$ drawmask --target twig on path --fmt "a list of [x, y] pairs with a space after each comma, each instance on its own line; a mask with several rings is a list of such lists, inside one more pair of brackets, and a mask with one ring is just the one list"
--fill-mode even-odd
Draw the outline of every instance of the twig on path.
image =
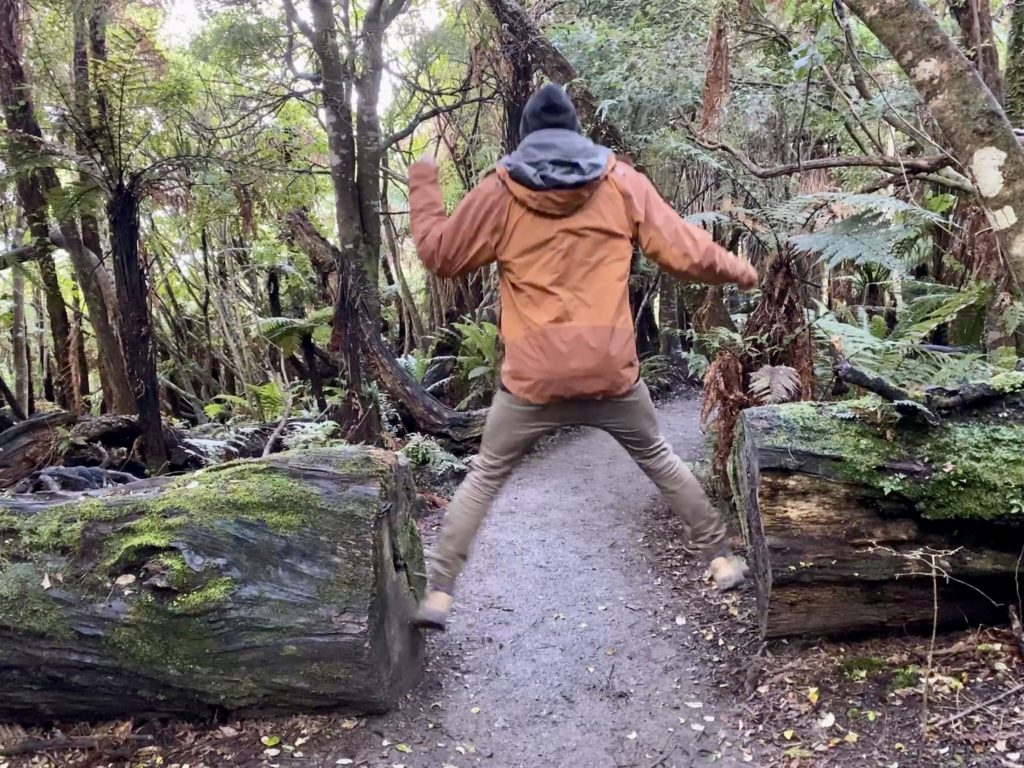
[[122, 749], [124, 744], [115, 742], [135, 742], [152, 743], [155, 739], [150, 735], [112, 736], [92, 736], [72, 737], [62, 736], [46, 739], [31, 739], [8, 747], [0, 748], [0, 756], [6, 757], [52, 751], [100, 749], [107, 745], [111, 748]]
[[966, 717], [980, 710], [999, 702], [1008, 697], [1017, 693], [1024, 692], [1024, 684], [1019, 684], [1013, 688], [1006, 690], [1000, 694], [949, 717], [935, 724], [933, 728], [941, 728]]

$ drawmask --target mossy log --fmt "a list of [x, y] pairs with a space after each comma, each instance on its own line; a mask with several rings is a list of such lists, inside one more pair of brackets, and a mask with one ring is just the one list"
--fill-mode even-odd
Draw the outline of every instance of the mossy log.
[[421, 637], [406, 621], [423, 587], [423, 553], [411, 510], [416, 493], [407, 463], [393, 454], [360, 447], [278, 454], [266, 460], [242, 461], [178, 478], [145, 481], [74, 501], [34, 497], [5, 499], [0, 514], [0, 719], [25, 722], [141, 716], [206, 717], [223, 710], [244, 713], [337, 709], [362, 712], [385, 711], [416, 681], [421, 666]]
[[752, 408], [741, 415], [730, 467], [730, 478], [752, 565], [762, 634], [767, 638], [867, 634], [896, 631], [930, 631], [936, 611], [935, 590], [939, 626], [949, 628], [1007, 620], [1007, 606], [1017, 600], [1017, 580], [1024, 539], [1024, 422], [1019, 401], [1002, 403], [997, 408], [933, 426], [901, 419], [892, 404], [870, 398], [844, 403], [806, 403]]

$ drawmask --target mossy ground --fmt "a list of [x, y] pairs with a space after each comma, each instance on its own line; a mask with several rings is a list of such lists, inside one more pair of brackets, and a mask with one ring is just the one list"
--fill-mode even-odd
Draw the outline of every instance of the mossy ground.
[[[891, 405], [871, 397], [830, 404], [804, 403], [768, 407], [777, 426], [760, 437], [763, 446], [784, 449], [794, 447], [836, 457], [837, 472], [851, 481], [878, 489], [886, 494], [898, 494], [912, 502], [925, 519], [969, 518], [991, 520], [1024, 519], [1021, 508], [1024, 498], [1024, 425], [1013, 421], [981, 420], [946, 421], [932, 428], [901, 421]], [[912, 476], [891, 468], [892, 464], [916, 461], [929, 468], [928, 477]]]

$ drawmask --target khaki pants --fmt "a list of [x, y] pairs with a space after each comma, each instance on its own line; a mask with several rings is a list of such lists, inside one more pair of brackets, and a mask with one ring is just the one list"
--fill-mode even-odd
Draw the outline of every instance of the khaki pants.
[[444, 519], [430, 574], [431, 588], [450, 593], [464, 568], [471, 544], [494, 500], [512, 471], [539, 438], [561, 427], [586, 426], [602, 429], [616, 439], [665, 496], [674, 510], [688, 525], [693, 543], [700, 548], [708, 560], [729, 554], [724, 523], [685, 464], [677, 457], [661, 432], [649, 391], [641, 381], [622, 397], [604, 400], [574, 400], [538, 405], [523, 401], [504, 391], [497, 392], [489, 412], [479, 453], [471, 462], [471, 470], [455, 494]]

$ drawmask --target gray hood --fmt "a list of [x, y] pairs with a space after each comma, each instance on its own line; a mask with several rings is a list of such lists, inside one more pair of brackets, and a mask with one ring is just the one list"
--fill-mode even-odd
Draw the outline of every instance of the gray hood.
[[531, 133], [524, 138], [517, 149], [498, 163], [506, 169], [513, 180], [533, 190], [539, 191], [577, 188], [600, 178], [605, 173], [612, 151], [573, 131], [561, 129], [545, 129]]

